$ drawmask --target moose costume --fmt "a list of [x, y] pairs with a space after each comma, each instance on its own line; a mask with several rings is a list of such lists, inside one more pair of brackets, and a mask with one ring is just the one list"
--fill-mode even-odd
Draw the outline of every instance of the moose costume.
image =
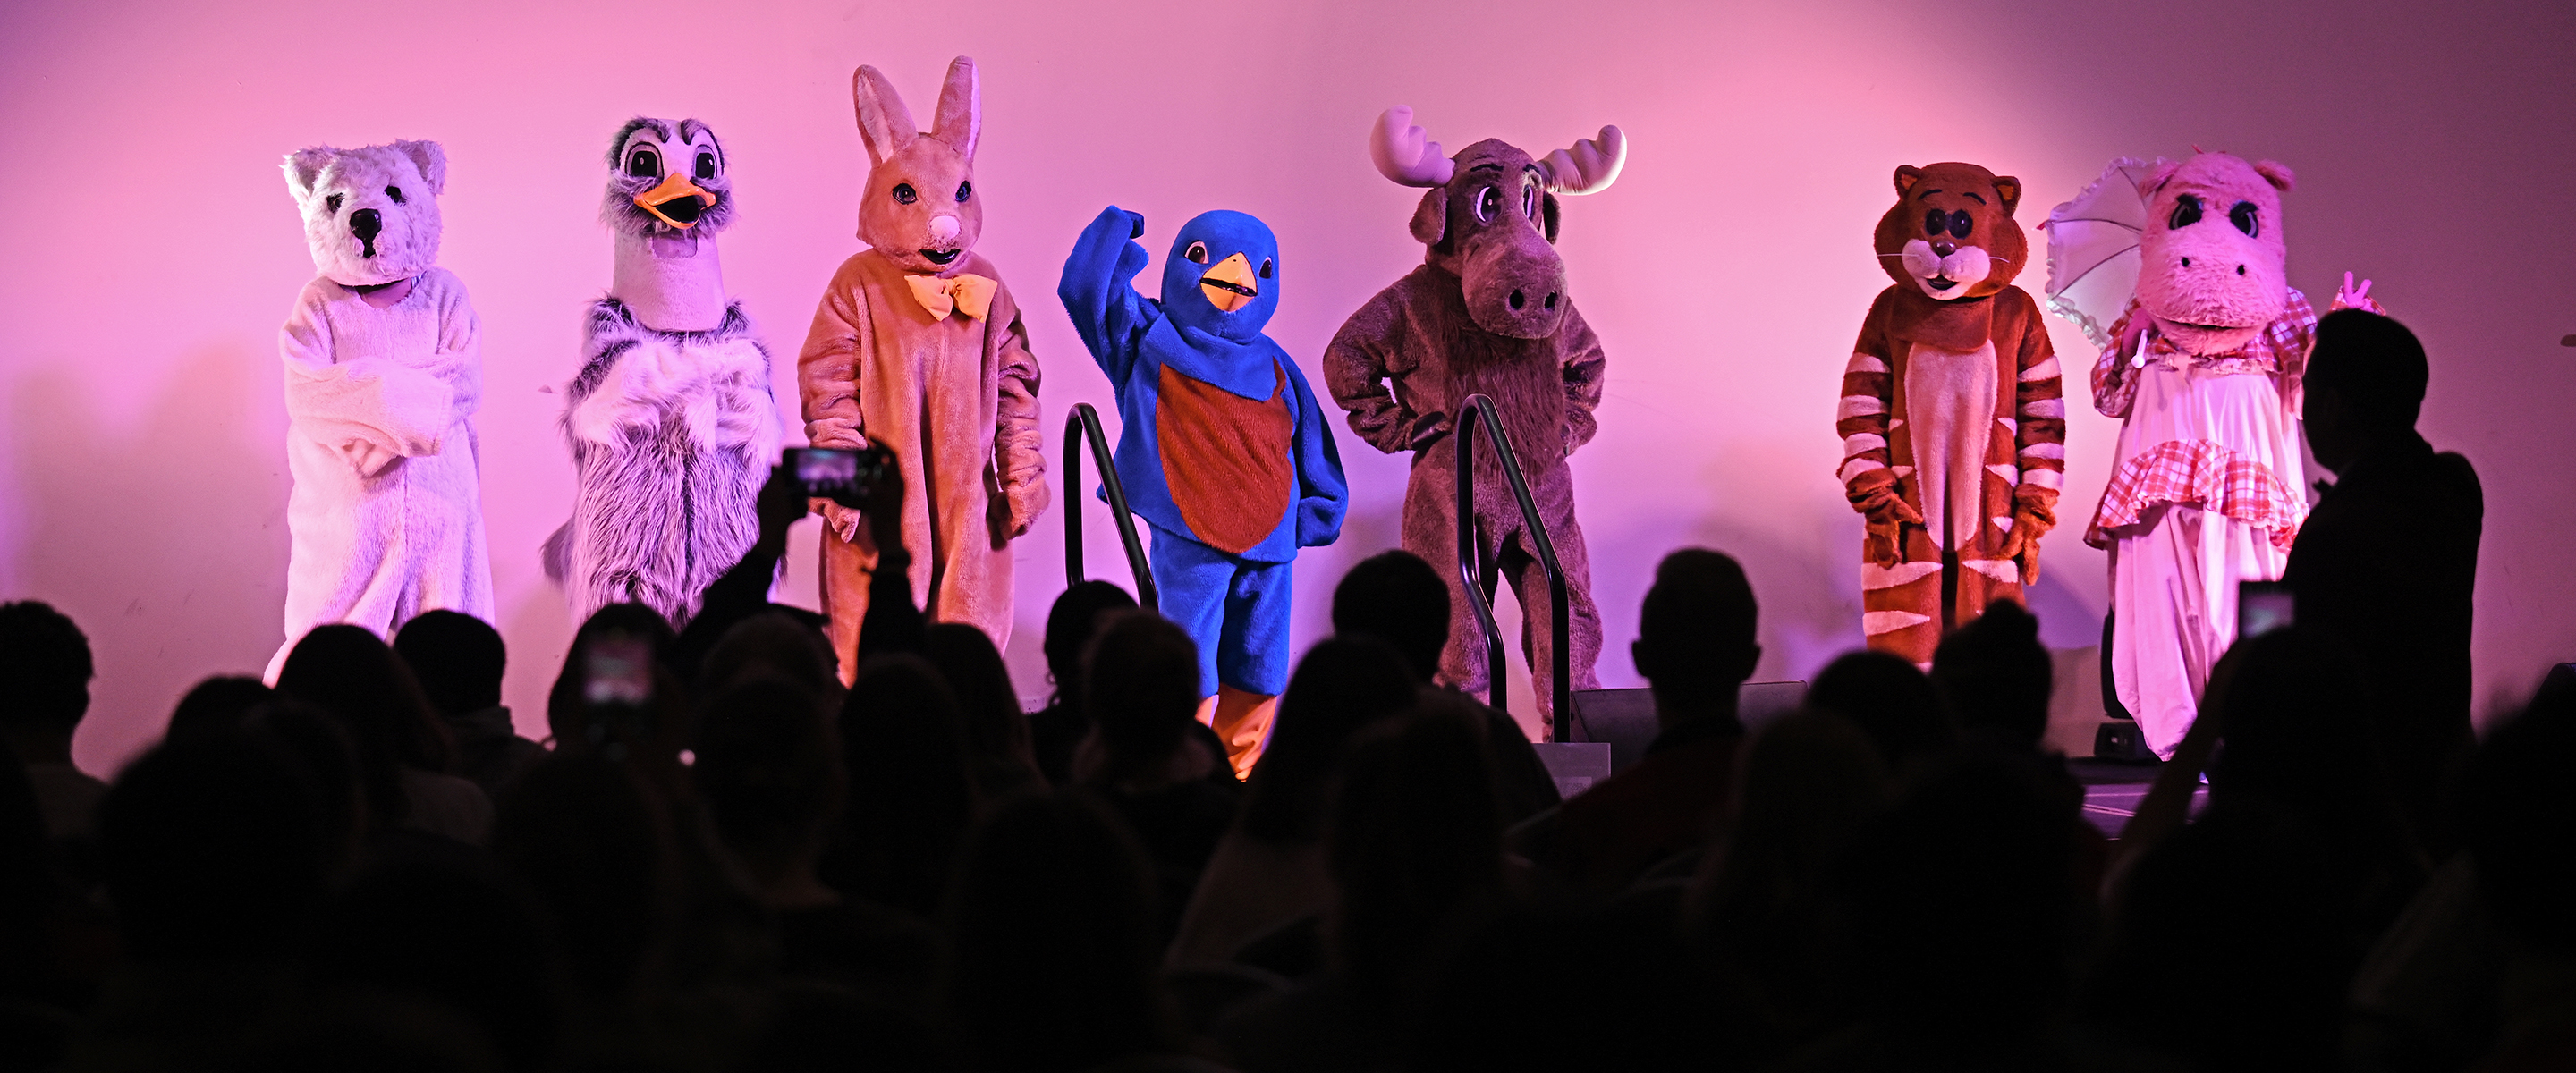
[[725, 295], [715, 237], [732, 220], [734, 205], [723, 149], [705, 123], [636, 117], [612, 138], [603, 219], [616, 233], [615, 272], [609, 295], [592, 304], [585, 327], [584, 363], [569, 387], [562, 426], [574, 459], [577, 490], [573, 517], [546, 542], [547, 573], [563, 585], [577, 623], [608, 603], [634, 601], [655, 608], [677, 627], [686, 625], [706, 588], [737, 562], [759, 534], [754, 499], [780, 449], [780, 419], [770, 388], [770, 359], [740, 306]]
[[1968, 163], [1943, 163], [1895, 170], [1896, 204], [1878, 223], [1874, 240], [1881, 267], [1897, 282], [1874, 299], [1845, 372], [1835, 426], [1845, 445], [1839, 474], [1853, 508], [1864, 515], [1863, 628], [1869, 646], [1927, 665], [1944, 631], [1975, 618], [1995, 599], [2015, 598], [2037, 576], [2039, 540], [2053, 525], [2064, 469], [2064, 416], [2060, 369], [2035, 300], [2011, 283], [2027, 260], [2026, 240], [2012, 216], [2022, 190], [2018, 181]]
[[442, 228], [436, 196], [443, 190], [447, 161], [436, 142], [399, 141], [346, 151], [320, 145], [287, 155], [283, 166], [319, 275], [304, 287], [280, 334], [289, 422], [288, 461], [294, 484], [286, 513], [291, 543], [284, 621], [286, 640], [266, 670], [273, 681], [291, 647], [315, 626], [350, 622], [386, 636], [419, 612], [446, 608], [490, 620], [495, 611], [480, 503], [478, 446], [471, 418], [480, 405], [479, 323], [459, 279], [435, 265]]
[[[1595, 193], [1613, 183], [1624, 161], [1625, 141], [1615, 126], [1541, 161], [1499, 140], [1480, 141], [1448, 159], [1411, 124], [1412, 110], [1399, 106], [1381, 116], [1370, 145], [1380, 173], [1402, 185], [1428, 187], [1412, 217], [1411, 234], [1427, 246], [1426, 263], [1371, 299], [1337, 333], [1324, 356], [1327, 383], [1357, 436], [1386, 453], [1414, 451], [1401, 528], [1403, 548], [1439, 566], [1451, 584], [1451, 625], [1439, 672], [1440, 682], [1474, 693], [1487, 687], [1486, 645], [1460, 582], [1445, 565], [1458, 562], [1456, 477], [1447, 442], [1463, 400], [1480, 392], [1493, 398], [1565, 577], [1569, 610], [1568, 661], [1573, 689], [1597, 688], [1594, 667], [1601, 637], [1566, 457], [1593, 437], [1607, 358], [1567, 294], [1564, 264], [1552, 246], [1559, 224], [1558, 196]], [[1512, 583], [1523, 613], [1522, 652], [1532, 668], [1543, 713], [1552, 710], [1552, 652], [1548, 585], [1494, 451], [1478, 454], [1473, 507], [1478, 551]]]
[[[873, 162], [862, 201], [859, 236], [873, 247], [852, 256], [838, 269], [820, 305], [798, 364], [807, 435], [814, 446], [865, 450], [870, 436], [894, 446], [907, 490], [902, 528], [915, 595], [932, 619], [973, 624], [1006, 646], [1012, 622], [1012, 562], [1008, 541], [1024, 533], [1048, 504], [1037, 399], [1039, 375], [1015, 301], [991, 263], [970, 251], [981, 230], [981, 197], [971, 179], [980, 126], [979, 85], [972, 58], [958, 57], [949, 68], [931, 133], [918, 134], [901, 99], [876, 68], [862, 66], [853, 78], [859, 131]], [[857, 513], [817, 499], [831, 530], [823, 542], [821, 593], [844, 680], [853, 677], [859, 630], [878, 553]]]
[[[2162, 161], [2137, 185], [2146, 207], [2138, 282], [2129, 309], [2112, 328], [2092, 374], [2094, 405], [2104, 415], [2123, 419], [2111, 479], [2084, 539], [2110, 552], [2114, 617], [2109, 660], [2116, 695], [2137, 721], [2143, 739], [2159, 756], [2170, 757], [2190, 727], [2211, 668], [2235, 639], [2237, 583], [2281, 578], [2307, 506], [2298, 426], [2301, 381], [2317, 318], [2304, 296], [2287, 285], [2280, 193], [2293, 187], [2293, 174], [2282, 165], [2205, 152], [2182, 162]], [[2356, 305], [2378, 311], [2362, 289], [2338, 294], [2333, 308]]]
[[1179, 230], [1165, 263], [1159, 301], [1142, 297], [1127, 283], [1147, 264], [1142, 216], [1111, 206], [1086, 228], [1067, 261], [1058, 292], [1086, 345], [1115, 388], [1123, 427], [1114, 463], [1131, 505], [1153, 531], [1152, 569], [1162, 613], [1191, 633], [1201, 661], [1201, 695], [1219, 698], [1211, 721], [1239, 774], [1248, 774], [1290, 670], [1289, 630], [1293, 564], [1299, 550], [1335, 541], [1347, 506], [1347, 488], [1330, 428], [1298, 365], [1261, 330], [1277, 309], [1280, 273], [1276, 238], [1258, 218], [1220, 210], [1194, 217]]

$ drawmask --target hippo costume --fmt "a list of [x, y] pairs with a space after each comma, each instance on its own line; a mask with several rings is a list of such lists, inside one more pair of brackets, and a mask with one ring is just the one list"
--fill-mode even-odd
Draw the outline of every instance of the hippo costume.
[[[1428, 187], [1413, 216], [1410, 232], [1427, 247], [1426, 262], [1365, 303], [1338, 331], [1323, 357], [1327, 385], [1358, 437], [1386, 453], [1414, 452], [1401, 527], [1402, 547], [1441, 568], [1451, 585], [1451, 624], [1438, 681], [1474, 694], [1489, 684], [1482, 633], [1450, 564], [1458, 562], [1455, 474], [1448, 442], [1461, 402], [1479, 392], [1494, 400], [1564, 574], [1569, 604], [1568, 663], [1572, 689], [1598, 688], [1594, 667], [1601, 642], [1600, 620], [1590, 593], [1588, 555], [1576, 515], [1568, 455], [1593, 438], [1606, 361], [1601, 345], [1567, 295], [1564, 265], [1552, 247], [1559, 221], [1558, 196], [1598, 192], [1614, 181], [1624, 160], [1624, 140], [1615, 127], [1542, 160], [1498, 140], [1481, 141], [1448, 159], [1411, 124], [1411, 109], [1396, 107], [1382, 116], [1370, 148], [1381, 173], [1402, 185]], [[1523, 654], [1532, 668], [1541, 711], [1552, 716], [1549, 586], [1494, 452], [1478, 453], [1473, 526], [1485, 561], [1497, 564], [1521, 602]]]

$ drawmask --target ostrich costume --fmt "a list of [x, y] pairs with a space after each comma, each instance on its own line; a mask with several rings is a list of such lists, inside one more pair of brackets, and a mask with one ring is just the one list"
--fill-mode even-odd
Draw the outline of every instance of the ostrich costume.
[[[1607, 358], [1568, 294], [1564, 264], [1554, 249], [1561, 195], [1592, 194], [1610, 186], [1624, 163], [1625, 140], [1615, 127], [1540, 160], [1499, 140], [1479, 141], [1448, 159], [1399, 106], [1382, 115], [1370, 145], [1380, 174], [1401, 185], [1427, 188], [1412, 216], [1410, 233], [1426, 246], [1426, 261], [1354, 312], [1330, 343], [1323, 361], [1327, 382], [1355, 434], [1384, 453], [1413, 452], [1401, 525], [1402, 547], [1439, 567], [1451, 586], [1451, 623], [1438, 674], [1440, 682], [1474, 694], [1489, 684], [1483, 635], [1455, 575], [1458, 501], [1450, 436], [1461, 404], [1474, 393], [1490, 395], [1520, 460], [1533, 500], [1565, 576], [1569, 626], [1566, 640], [1571, 690], [1598, 688], [1595, 666], [1602, 635], [1566, 457], [1593, 437]], [[1550, 593], [1530, 535], [1492, 450], [1478, 452], [1472, 511], [1482, 559], [1510, 581], [1522, 608], [1523, 643], [1542, 713], [1553, 715], [1552, 643]]]
[[1347, 486], [1328, 421], [1295, 361], [1261, 330], [1277, 309], [1281, 271], [1276, 238], [1264, 223], [1244, 213], [1220, 210], [1196, 216], [1180, 228], [1164, 264], [1159, 301], [1142, 297], [1129, 282], [1147, 263], [1141, 216], [1111, 206], [1084, 230], [1065, 266], [1057, 292], [1086, 345], [1113, 385], [1124, 425], [1114, 464], [1132, 505], [1153, 531], [1152, 569], [1162, 613], [1186, 629], [1199, 647], [1201, 697], [1218, 697], [1212, 721], [1239, 775], [1249, 775], [1270, 721], [1270, 704], [1289, 680], [1293, 565], [1300, 549], [1333, 543], [1347, 508]]
[[563, 586], [576, 622], [610, 602], [643, 602], [680, 627], [692, 616], [706, 587], [737, 562], [759, 533], [753, 500], [779, 450], [780, 420], [770, 389], [770, 360], [739, 304], [726, 298], [715, 237], [735, 212], [724, 153], [713, 132], [698, 120], [669, 121], [639, 117], [624, 124], [612, 142], [603, 219], [615, 233], [615, 268], [610, 294], [592, 304], [585, 327], [584, 364], [570, 386], [562, 426], [575, 463], [577, 490], [573, 516], [545, 545], [546, 571]]
[[436, 142], [401, 141], [346, 151], [318, 145], [286, 156], [284, 169], [319, 275], [303, 288], [280, 334], [292, 484], [287, 514], [291, 545], [284, 619], [286, 639], [266, 671], [272, 681], [292, 646], [316, 625], [350, 622], [386, 636], [417, 613], [444, 608], [491, 620], [493, 599], [479, 492], [478, 447], [471, 422], [480, 396], [479, 326], [461, 281], [434, 265], [442, 229], [436, 197], [443, 189], [447, 162]]

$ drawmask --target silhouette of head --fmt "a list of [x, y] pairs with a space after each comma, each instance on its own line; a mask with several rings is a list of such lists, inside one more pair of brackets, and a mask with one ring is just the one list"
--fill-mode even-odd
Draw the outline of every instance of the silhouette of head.
[[452, 747], [444, 727], [432, 713], [409, 669], [382, 641], [363, 627], [338, 624], [317, 627], [294, 647], [278, 675], [276, 690], [282, 696], [310, 704], [336, 717], [354, 748], [372, 814], [380, 824], [390, 825], [408, 816], [409, 804], [399, 782], [402, 767], [437, 773], [448, 767]]
[[1741, 566], [1729, 556], [1705, 548], [1685, 548], [1664, 557], [1645, 600], [1632, 656], [1641, 675], [1647, 678], [1660, 705], [1710, 706], [1732, 713], [1738, 688], [1750, 677], [1762, 651], [1756, 640], [1758, 606]]
[[424, 612], [405, 623], [395, 637], [393, 647], [412, 671], [433, 708], [443, 715], [459, 716], [499, 705], [507, 657], [506, 648], [498, 630], [470, 615], [443, 609]]
[[1332, 626], [1338, 634], [1374, 636], [1400, 653], [1419, 682], [1432, 681], [1447, 640], [1451, 614], [1449, 585], [1429, 563], [1399, 548], [1372, 556], [1353, 566], [1333, 592]]
[[2374, 443], [2411, 433], [2419, 416], [2429, 377], [2428, 359], [2420, 342], [2403, 324], [2391, 318], [2362, 310], [2339, 310], [2319, 320], [2304, 382], [2303, 420], [2311, 447], [2321, 465], [2340, 474]]
[[1952, 722], [1966, 735], [1991, 735], [2017, 747], [2036, 747], [2046, 732], [2053, 674], [2051, 658], [2037, 638], [2038, 622], [2017, 603], [2002, 599], [1991, 604], [1979, 618], [1953, 631], [1937, 647], [1930, 679], [1951, 714]]
[[80, 722], [90, 703], [88, 684], [95, 674], [87, 638], [70, 619], [48, 605], [34, 600], [0, 604], [0, 733], [68, 733]]
[[1098, 621], [1105, 613], [1137, 607], [1133, 598], [1120, 587], [1105, 581], [1090, 580], [1073, 583], [1056, 599], [1049, 612], [1043, 648], [1050, 675], [1056, 685], [1058, 700], [1080, 704], [1081, 656], [1097, 632]]
[[1841, 714], [1871, 739], [1883, 761], [1892, 767], [1942, 751], [1954, 740], [1955, 732], [1929, 679], [1907, 659], [1888, 653], [1866, 650], [1841, 655], [1817, 674], [1806, 695], [1807, 707]]
[[1085, 658], [1086, 711], [1092, 719], [1094, 739], [1100, 748], [1100, 766], [1092, 777], [1105, 783], [1148, 778], [1165, 767], [1182, 742], [1201, 702], [1197, 645], [1175, 623], [1141, 610], [1107, 619]]
[[1330, 783], [1352, 737], [1413, 705], [1417, 696], [1418, 680], [1392, 648], [1370, 636], [1341, 636], [1320, 642], [1301, 659], [1282, 697], [1267, 746], [1251, 775], [1239, 825], [1244, 834], [1272, 842], [1311, 842], [1321, 836]]

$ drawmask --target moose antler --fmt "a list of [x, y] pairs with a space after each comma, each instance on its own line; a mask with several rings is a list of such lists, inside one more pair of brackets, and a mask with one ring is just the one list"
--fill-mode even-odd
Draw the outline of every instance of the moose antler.
[[1369, 146], [1371, 158], [1381, 174], [1402, 186], [1433, 187], [1445, 185], [1453, 174], [1455, 164], [1441, 152], [1438, 143], [1427, 142], [1423, 128], [1412, 125], [1413, 111], [1409, 106], [1395, 106], [1383, 113], [1373, 130]]
[[1579, 140], [1569, 149], [1556, 150], [1538, 164], [1545, 175], [1549, 191], [1569, 195], [1582, 195], [1600, 192], [1610, 186], [1619, 175], [1624, 165], [1626, 150], [1624, 135], [1616, 126], [1604, 126], [1595, 139]]

